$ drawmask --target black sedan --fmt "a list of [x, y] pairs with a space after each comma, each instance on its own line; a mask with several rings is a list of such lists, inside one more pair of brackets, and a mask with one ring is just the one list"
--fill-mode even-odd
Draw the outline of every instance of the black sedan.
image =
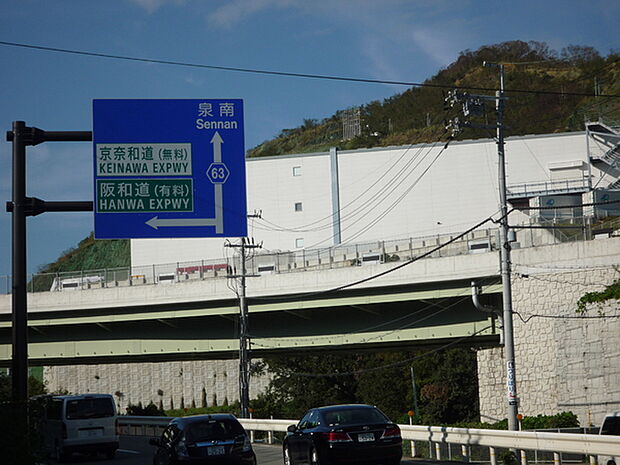
[[256, 458], [247, 433], [237, 419], [232, 414], [216, 414], [212, 415], [199, 415], [172, 419], [163, 432], [161, 438], [154, 438], [149, 441], [151, 445], [158, 446], [153, 461], [154, 465], [205, 465], [216, 464], [247, 465], [256, 465]]
[[298, 424], [289, 426], [283, 445], [284, 465], [308, 464], [317, 465], [350, 464], [374, 464], [395, 465], [399, 463], [402, 457], [402, 441], [400, 428], [389, 420], [386, 415], [377, 408], [369, 405], [339, 405], [310, 409], [303, 417]]

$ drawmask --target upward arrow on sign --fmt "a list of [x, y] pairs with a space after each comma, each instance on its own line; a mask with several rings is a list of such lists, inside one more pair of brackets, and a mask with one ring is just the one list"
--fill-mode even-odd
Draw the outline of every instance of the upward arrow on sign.
[[223, 142], [223, 140], [219, 134], [220, 133], [216, 131], [210, 142], [213, 146], [214, 158], [214, 162], [221, 162], [222, 160], [221, 149], [221, 145]]

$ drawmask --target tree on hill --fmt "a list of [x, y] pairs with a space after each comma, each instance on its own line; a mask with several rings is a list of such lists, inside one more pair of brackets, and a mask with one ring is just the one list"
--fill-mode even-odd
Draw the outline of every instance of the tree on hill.
[[365, 403], [378, 406], [394, 421], [402, 423], [407, 422], [407, 413], [414, 405], [410, 371], [412, 366], [415, 372], [416, 388], [420, 394], [419, 407], [415, 420], [420, 423], [441, 424], [477, 420], [479, 415], [476, 353], [466, 348], [455, 348], [435, 353], [397, 352], [365, 352], [353, 354], [322, 353], [305, 356], [268, 357], [257, 370], [267, 370], [273, 377], [266, 392], [253, 401], [253, 407], [261, 417], [298, 418], [309, 408], [325, 405], [347, 403]]
[[[609, 99], [598, 99], [577, 94], [594, 94], [595, 79], [601, 93], [617, 93], [620, 80], [620, 55], [614, 51], [604, 58], [591, 46], [571, 45], [557, 52], [543, 42], [515, 40], [463, 51], [455, 61], [424, 82], [430, 87], [415, 87], [381, 101], [372, 101], [360, 107], [362, 134], [348, 141], [342, 140], [342, 111], [321, 121], [307, 120], [298, 128], [284, 130], [279, 136], [248, 151], [249, 157], [266, 156], [327, 150], [330, 146], [338, 146], [342, 149], [433, 142], [445, 138], [444, 121], [451, 116], [444, 111], [444, 92], [452, 87], [471, 88], [472, 92], [491, 95], [498, 86], [497, 70], [483, 67], [483, 61], [506, 63], [506, 87], [508, 98], [505, 117], [508, 135], [520, 135], [582, 130], [584, 118], [620, 117], [620, 109]], [[488, 133], [468, 128], [458, 137], [464, 139], [489, 137]], [[489, 118], [494, 118], [493, 109], [489, 107]], [[511, 89], [530, 92], [511, 92]]]

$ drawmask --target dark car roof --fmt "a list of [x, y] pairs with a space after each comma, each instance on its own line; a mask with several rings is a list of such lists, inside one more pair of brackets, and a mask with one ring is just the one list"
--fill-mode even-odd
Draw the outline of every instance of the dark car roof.
[[372, 409], [376, 409], [376, 407], [371, 405], [363, 404], [341, 404], [339, 405], [335, 405], [318, 407], [317, 410], [320, 410], [322, 412], [328, 411], [347, 410], [353, 408], [359, 408], [361, 409], [365, 408]]
[[188, 425], [194, 423], [212, 420], [233, 420], [237, 421], [236, 417], [231, 414], [211, 414], [207, 415], [195, 415], [183, 417], [178, 417], [171, 420], [171, 422], [182, 426]]

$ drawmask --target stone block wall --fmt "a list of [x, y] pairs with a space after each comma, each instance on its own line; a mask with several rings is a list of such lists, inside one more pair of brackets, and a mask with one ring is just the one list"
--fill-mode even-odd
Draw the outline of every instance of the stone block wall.
[[[115, 397], [122, 413], [128, 405], [141, 403], [145, 406], [152, 402], [157, 405], [163, 404], [164, 409], [180, 408], [182, 404], [186, 407], [191, 407], [193, 402], [198, 407], [202, 406], [204, 387], [207, 406], [221, 405], [239, 400], [238, 377], [239, 369], [237, 360], [208, 360], [200, 361], [84, 365], [44, 367], [44, 379], [50, 392], [66, 390], [72, 393], [123, 393]], [[254, 398], [266, 389], [269, 382], [269, 376], [252, 376], [250, 386], [250, 398]]]
[[[599, 291], [620, 277], [614, 267], [575, 268], [547, 270], [541, 268], [533, 273], [513, 275], [513, 293], [515, 356], [518, 395], [520, 400], [519, 412], [525, 415], [554, 414], [567, 410], [577, 414], [582, 426], [600, 424], [606, 412], [620, 410], [620, 318], [599, 318], [600, 314], [620, 316], [619, 302], [615, 301], [590, 308], [586, 316], [581, 318], [576, 312], [578, 298], [587, 292]], [[505, 361], [502, 347], [478, 351], [478, 368], [481, 421], [495, 421], [506, 417]]]

